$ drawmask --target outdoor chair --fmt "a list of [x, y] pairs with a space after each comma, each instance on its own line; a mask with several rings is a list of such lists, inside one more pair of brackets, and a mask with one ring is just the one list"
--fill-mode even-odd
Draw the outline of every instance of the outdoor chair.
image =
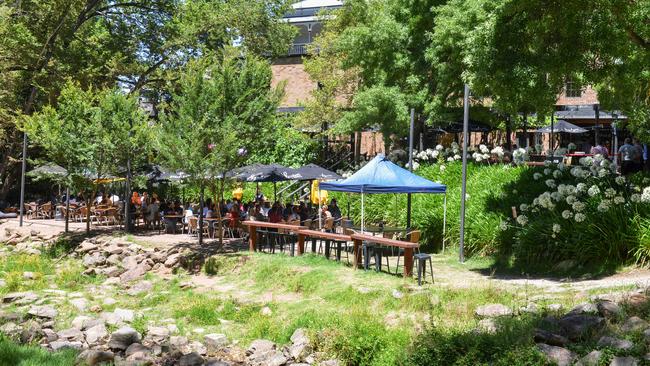
[[84, 206], [80, 208], [80, 214], [79, 212], [80, 219], [81, 221], [86, 220], [90, 221], [91, 225], [93, 221], [97, 223], [99, 223], [97, 216], [91, 213], [90, 217], [88, 217], [88, 208]]
[[188, 235], [193, 235], [199, 233], [197, 232], [198, 224], [198, 218], [194, 216], [190, 216], [188, 219]]
[[432, 283], [434, 283], [433, 269], [432, 264], [432, 258], [430, 254], [422, 253], [418, 253], [414, 255], [414, 260], [417, 265], [418, 279], [418, 285], [421, 287], [422, 279], [426, 277], [426, 262], [429, 262], [430, 271], [432, 280]]
[[383, 259], [385, 257], [387, 261], [388, 271], [390, 272], [390, 266], [388, 261], [388, 257], [383, 256], [383, 247], [375, 243], [364, 241], [362, 243], [362, 250], [363, 264], [364, 270], [369, 270], [370, 266], [374, 266], [376, 272], [381, 272]]
[[28, 204], [24, 204], [24, 214], [27, 218], [31, 219], [33, 217], [34, 213], [33, 209], [32, 211], [32, 206]]
[[37, 214], [41, 217], [39, 218], [48, 219], [52, 218], [51, 211], [52, 213], [52, 206], [51, 202], [47, 202], [39, 207]]
[[324, 223], [323, 229], [324, 228], [326, 232], [330, 232], [330, 233], [334, 232], [334, 219], [332, 218], [327, 218]]
[[[421, 231], [419, 230], [414, 230], [404, 235], [407, 237], [403, 239], [408, 238], [410, 242], [415, 243], [419, 243], [419, 242], [421, 235]], [[403, 250], [402, 248], [398, 248], [398, 255], [396, 267], [396, 275], [399, 271], [400, 261], [401, 257], [403, 254]], [[416, 254], [420, 254], [419, 246], [414, 250]]]

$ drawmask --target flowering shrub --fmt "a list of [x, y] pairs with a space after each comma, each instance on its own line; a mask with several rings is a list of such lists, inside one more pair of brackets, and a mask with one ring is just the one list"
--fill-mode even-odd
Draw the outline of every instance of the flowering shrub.
[[517, 218], [517, 225], [505, 227], [505, 231], [512, 230], [515, 241], [514, 253], [519, 260], [529, 263], [551, 262], [569, 259], [584, 263], [600, 263], [604, 262], [621, 263], [633, 257], [639, 262], [645, 262], [650, 254], [650, 248], [645, 254], [638, 251], [638, 234], [640, 222], [650, 219], [650, 187], [642, 188], [643, 181], [636, 183], [616, 174], [616, 167], [601, 156], [581, 158], [579, 166], [572, 167], [569, 171], [563, 164], [554, 165], [549, 163], [543, 168], [531, 168], [533, 181], [539, 182], [532, 190], [544, 190], [536, 195], [528, 205], [526, 201], [519, 206], [520, 214]]

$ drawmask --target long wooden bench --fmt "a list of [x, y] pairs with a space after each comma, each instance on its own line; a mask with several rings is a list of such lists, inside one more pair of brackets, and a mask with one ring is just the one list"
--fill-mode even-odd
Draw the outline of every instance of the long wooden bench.
[[357, 268], [361, 262], [362, 258], [361, 250], [363, 241], [379, 244], [383, 246], [391, 246], [404, 249], [404, 277], [410, 277], [412, 274], [414, 249], [418, 248], [420, 244], [397, 240], [375, 236], [355, 233], [350, 236], [353, 241], [354, 247], [354, 267]]
[[301, 229], [307, 229], [303, 226], [292, 225], [286, 224], [273, 223], [261, 221], [252, 221], [249, 220], [241, 222], [243, 226], [248, 226], [249, 230], [249, 250], [253, 252], [256, 250], [257, 244], [257, 228], [272, 229], [281, 229], [296, 233]]

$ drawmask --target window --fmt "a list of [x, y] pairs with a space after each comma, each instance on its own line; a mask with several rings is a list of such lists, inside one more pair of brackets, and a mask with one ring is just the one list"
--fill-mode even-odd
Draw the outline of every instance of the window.
[[577, 82], [570, 78], [567, 78], [565, 89], [566, 96], [570, 98], [578, 98], [582, 96], [582, 86]]

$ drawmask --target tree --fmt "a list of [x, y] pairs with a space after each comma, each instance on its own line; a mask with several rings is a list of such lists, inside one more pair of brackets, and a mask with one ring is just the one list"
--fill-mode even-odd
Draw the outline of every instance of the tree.
[[110, 160], [112, 164], [112, 173], [120, 176], [126, 172], [126, 195], [124, 203], [125, 230], [130, 230], [130, 205], [129, 194], [131, 190], [132, 176], [132, 169], [147, 163], [151, 146], [150, 119], [146, 112], [141, 108], [137, 97], [128, 95], [117, 89], [103, 91], [98, 96], [98, 118], [101, 122], [103, 130], [110, 136], [111, 142]]
[[87, 210], [87, 220], [86, 231], [90, 232], [90, 207], [97, 191], [97, 185], [94, 180], [106, 177], [112, 168], [113, 141], [108, 130], [104, 127], [97, 101], [97, 95], [92, 89], [84, 90], [76, 83], [69, 82], [63, 89], [56, 109], [47, 105], [42, 111], [24, 118], [22, 122], [23, 130], [29, 134], [34, 142], [44, 149], [50, 161], [59, 165], [67, 170], [67, 175], [63, 180], [67, 187], [81, 193], [85, 199]]
[[[258, 145], [270, 143], [260, 133], [273, 119], [282, 94], [280, 90], [271, 88], [271, 70], [268, 62], [249, 54], [242, 55], [238, 49], [227, 48], [222, 51], [208, 54], [189, 62], [180, 77], [168, 104], [164, 106], [161, 121], [156, 130], [156, 148], [164, 165], [172, 170], [183, 170], [200, 189], [200, 203], [202, 208], [205, 188], [210, 186], [211, 182], [217, 182], [217, 195], [222, 201], [228, 172], [242, 164], [246, 159], [246, 151], [254, 151]], [[222, 245], [222, 225], [219, 219], [219, 238]], [[203, 225], [202, 209], [199, 218], [199, 227]], [[203, 241], [202, 230], [199, 230], [199, 243]]]
[[25, 115], [29, 115], [49, 104], [55, 105], [61, 89], [69, 78], [73, 78], [82, 86], [98, 89], [113, 88], [118, 82], [133, 95], [145, 90], [154, 97], [170, 94], [163, 87], [187, 61], [210, 50], [221, 49], [236, 42], [251, 52], [271, 55], [286, 51], [295, 29], [280, 19], [290, 4], [289, 0], [236, 1], [178, 0], [37, 0], [0, 2], [0, 140], [0, 199], [4, 199], [16, 180], [22, 139], [14, 124]]

